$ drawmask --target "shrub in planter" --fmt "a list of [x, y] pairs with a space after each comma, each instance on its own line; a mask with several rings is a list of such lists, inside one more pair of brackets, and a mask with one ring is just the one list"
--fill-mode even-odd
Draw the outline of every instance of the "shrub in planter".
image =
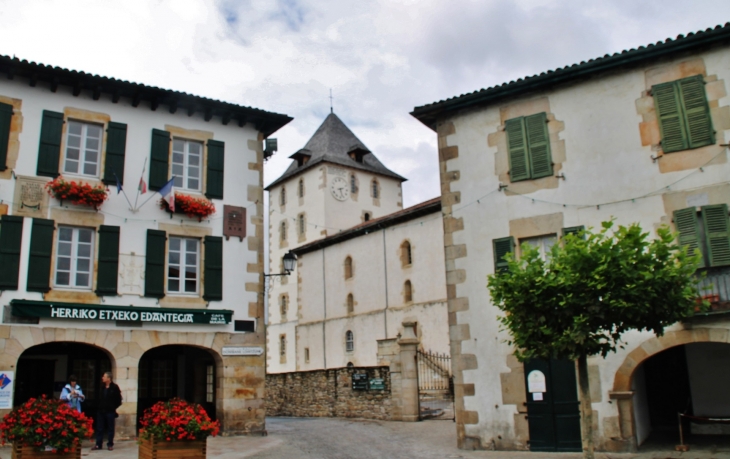
[[139, 433], [140, 439], [145, 440], [153, 437], [158, 440], [167, 441], [204, 440], [209, 436], [216, 436], [220, 430], [220, 422], [212, 421], [201, 405], [189, 403], [179, 398], [174, 398], [166, 402], [159, 402], [146, 410], [140, 423], [142, 427]]
[[[192, 218], [197, 218], [199, 222], [216, 212], [215, 205], [210, 201], [204, 198], [195, 197], [179, 193], [175, 193], [175, 213], [183, 213]], [[160, 208], [169, 212], [172, 212], [167, 201], [162, 198], [159, 202]]]

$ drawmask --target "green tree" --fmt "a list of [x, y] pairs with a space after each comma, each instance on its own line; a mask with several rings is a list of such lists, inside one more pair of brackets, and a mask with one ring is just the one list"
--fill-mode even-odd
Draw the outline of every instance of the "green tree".
[[622, 346], [621, 335], [631, 329], [652, 331], [661, 337], [666, 327], [692, 315], [698, 305], [694, 274], [701, 258], [700, 253], [688, 254], [687, 249], [676, 244], [675, 237], [667, 227], [657, 229], [657, 237], [652, 239], [637, 224], [613, 229], [613, 221], [603, 223], [600, 232], [584, 231], [564, 237], [561, 243], [553, 246], [547, 260], [543, 260], [537, 250], [526, 244], [522, 246], [520, 260], [508, 253], [508, 269], [488, 277], [488, 287], [494, 304], [506, 314], [499, 316], [502, 327], [511, 334], [509, 344], [515, 347], [515, 356], [522, 362], [531, 359], [566, 358], [577, 361], [581, 408], [582, 441], [585, 459], [593, 459], [592, 413], [588, 377], [587, 356], [599, 355], [604, 356]]

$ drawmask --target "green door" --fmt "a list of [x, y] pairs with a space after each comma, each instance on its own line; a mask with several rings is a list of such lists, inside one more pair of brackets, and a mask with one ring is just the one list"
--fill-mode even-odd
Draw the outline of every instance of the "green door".
[[529, 361], [524, 364], [527, 399], [528, 420], [531, 451], [556, 452], [570, 452], [582, 450], [581, 440], [579, 403], [577, 394], [576, 373], [574, 361], [553, 359], [549, 360], [535, 360]]

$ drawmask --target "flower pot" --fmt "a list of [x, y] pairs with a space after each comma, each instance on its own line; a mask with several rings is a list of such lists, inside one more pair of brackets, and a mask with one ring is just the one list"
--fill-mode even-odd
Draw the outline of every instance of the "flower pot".
[[153, 437], [145, 440], [140, 440], [138, 456], [139, 459], [177, 459], [181, 458], [190, 459], [205, 459], [207, 456], [206, 440], [161, 441]]
[[74, 448], [71, 452], [65, 453], [55, 453], [51, 451], [41, 451], [36, 447], [15, 443], [13, 443], [11, 459], [18, 459], [80, 459], [81, 455], [81, 448]]

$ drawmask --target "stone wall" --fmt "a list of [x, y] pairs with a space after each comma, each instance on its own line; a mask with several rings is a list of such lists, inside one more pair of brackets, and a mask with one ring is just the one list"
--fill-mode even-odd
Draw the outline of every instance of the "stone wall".
[[[386, 366], [377, 367], [343, 368], [266, 375], [266, 388], [265, 403], [267, 416], [320, 417], [346, 417], [385, 420], [392, 420], [392, 407], [390, 369]], [[385, 390], [352, 390], [352, 373], [367, 373], [368, 379], [383, 378], [385, 383]]]

